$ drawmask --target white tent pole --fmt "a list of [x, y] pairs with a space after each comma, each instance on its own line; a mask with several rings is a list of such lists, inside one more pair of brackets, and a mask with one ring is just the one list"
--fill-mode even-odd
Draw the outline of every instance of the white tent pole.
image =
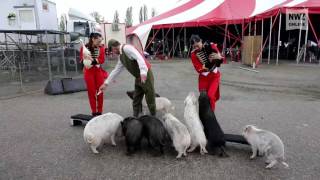
[[228, 24], [226, 21], [225, 30], [224, 39], [223, 46], [223, 50], [222, 54], [225, 55], [226, 43], [226, 38], [227, 32]]
[[186, 26], [184, 29], [184, 44], [185, 46], [187, 41], [186, 38]]
[[276, 65], [278, 65], [279, 57], [279, 49], [280, 43], [281, 29], [281, 19], [282, 15], [280, 11], [279, 22], [278, 35], [277, 50], [277, 54]]
[[[291, 38], [290, 39], [291, 35], [291, 31], [289, 29], [288, 34], [288, 42], [290, 42]], [[289, 51], [288, 49], [286, 54], [287, 60], [289, 56]]]
[[[309, 26], [307, 21], [306, 26], [305, 41], [304, 56], [304, 61], [305, 63], [306, 53], [307, 44], [308, 36], [308, 26]], [[307, 13], [306, 14], [306, 18], [308, 22], [308, 18], [309, 18]], [[311, 59], [309, 56], [310, 62], [311, 64]]]
[[172, 29], [173, 33], [173, 38], [172, 36], [173, 40], [172, 47], [173, 48], [173, 52], [171, 57], [174, 57], [174, 50], [175, 52], [174, 45], [175, 42], [174, 37], [174, 28]]
[[[263, 40], [264, 32], [264, 19], [262, 19], [262, 34], [261, 32], [262, 36], [261, 47], [261, 51], [262, 51], [264, 39]], [[262, 61], [262, 52], [260, 57], [261, 63]]]
[[[156, 52], [155, 51], [155, 44], [157, 43], [152, 43], [151, 41], [152, 45], [153, 53], [154, 56]], [[154, 39], [155, 35], [154, 28], [153, 30], [152, 28], [153, 36], [152, 36]]]
[[165, 53], [165, 46], [164, 37], [165, 39], [164, 34], [164, 28], [162, 28], [162, 41], [163, 49], [162, 50], [164, 56]]
[[179, 44], [179, 54], [182, 55], [181, 45], [181, 41], [180, 36], [179, 34], [179, 42], [178, 40]]
[[302, 18], [300, 18], [300, 25], [299, 36], [298, 45], [297, 52], [297, 56], [296, 60], [297, 64], [298, 64], [300, 60], [299, 55], [300, 57], [300, 46], [301, 38], [302, 24]]
[[[186, 32], [186, 26], [184, 29], [184, 41], [183, 45], [184, 43], [183, 51], [185, 51], [185, 49], [187, 46]], [[185, 53], [184, 56], [185, 58]]]
[[[244, 19], [243, 19], [241, 27], [242, 29], [242, 33], [241, 46], [240, 52], [242, 53], [243, 52], [243, 48], [244, 34]], [[243, 62], [243, 57], [241, 54], [241, 62]]]
[[256, 27], [257, 21], [255, 20], [254, 32], [254, 36], [256, 36], [256, 29], [257, 25]]
[[242, 42], [244, 38], [244, 19], [242, 22]]
[[[252, 52], [251, 53], [253, 61], [253, 68], [254, 70], [256, 66], [255, 62], [256, 63], [253, 56], [253, 43], [254, 43], [252, 40]], [[257, 23], [255, 19], [254, 26], [254, 36], [256, 36], [256, 26], [257, 28], [256, 23]]]
[[253, 54], [254, 43], [254, 39], [250, 39], [251, 43], [251, 49], [250, 60], [252, 60], [251, 64], [252, 62], [252, 68], [255, 69], [255, 65], [256, 65], [254, 60], [252, 59], [254, 59]]
[[272, 30], [272, 24], [273, 18], [271, 15], [270, 23], [270, 27], [269, 38], [269, 42], [268, 57], [268, 64], [270, 64], [270, 58], [271, 46], [271, 42], [272, 38], [271, 40]]
[[175, 38], [175, 44], [173, 48], [173, 54], [174, 56], [177, 49], [178, 49], [178, 55], [179, 57], [181, 53], [181, 49], [180, 45], [181, 47], [180, 39], [181, 33], [183, 29], [183, 27], [181, 27], [181, 28], [177, 34], [177, 38]]

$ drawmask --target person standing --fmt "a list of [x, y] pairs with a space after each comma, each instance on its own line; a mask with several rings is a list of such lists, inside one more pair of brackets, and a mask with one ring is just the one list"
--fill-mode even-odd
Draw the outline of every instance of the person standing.
[[[198, 35], [194, 35], [191, 37], [191, 41], [193, 48], [193, 49], [191, 53], [191, 60], [193, 65], [195, 69], [199, 74], [198, 83], [198, 88], [200, 93], [205, 92], [209, 98], [212, 111], [214, 111], [215, 107], [216, 101], [218, 101], [220, 97], [219, 84], [220, 86], [220, 74], [219, 67], [222, 62], [222, 57], [219, 52], [208, 54], [209, 58], [209, 62], [204, 62], [207, 61], [200, 56], [199, 57], [199, 52], [204, 50], [203, 49], [205, 48], [203, 43], [201, 39]], [[206, 63], [211, 64], [213, 64], [213, 68], [209, 68]], [[209, 48], [212, 48], [213, 51], [217, 49], [213, 47], [212, 43]]]
[[99, 88], [103, 83], [108, 74], [101, 66], [105, 61], [105, 49], [104, 45], [101, 44], [102, 40], [102, 35], [98, 32], [92, 32], [89, 37], [89, 42], [84, 46], [89, 50], [90, 54], [89, 55], [84, 53], [84, 49], [83, 45], [80, 49], [80, 62], [82, 62], [83, 64], [84, 59], [92, 61], [90, 62], [88, 67], [85, 65], [83, 69], [84, 77], [87, 86], [87, 90], [91, 111], [93, 116], [101, 115], [103, 110], [103, 93], [97, 95]]
[[135, 79], [135, 84], [132, 107], [133, 105], [133, 116], [138, 117], [142, 110], [142, 102], [144, 95], [151, 115], [155, 116], [156, 114], [155, 94], [154, 87], [154, 79], [150, 64], [145, 58], [134, 46], [127, 44], [122, 44], [118, 41], [111, 38], [108, 42], [108, 50], [119, 56], [119, 59], [115, 68], [111, 71], [110, 75], [100, 87], [100, 91], [105, 90], [110, 84], [120, 73], [125, 67], [129, 72]]

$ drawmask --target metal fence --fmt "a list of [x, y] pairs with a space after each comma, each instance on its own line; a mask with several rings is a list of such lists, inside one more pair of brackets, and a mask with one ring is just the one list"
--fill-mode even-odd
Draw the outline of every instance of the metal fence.
[[38, 91], [43, 91], [44, 88], [48, 80], [67, 77], [74, 77], [81, 76], [82, 72], [81, 64], [79, 62], [79, 49], [80, 45], [75, 43], [43, 42], [30, 43], [12, 42], [6, 41], [0, 43], [0, 99], [8, 98], [27, 93]]

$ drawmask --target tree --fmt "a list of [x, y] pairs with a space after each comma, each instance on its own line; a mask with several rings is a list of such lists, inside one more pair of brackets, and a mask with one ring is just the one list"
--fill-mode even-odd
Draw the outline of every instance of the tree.
[[152, 8], [151, 13], [151, 17], [155, 17], [157, 13], [156, 12], [155, 8]]
[[148, 6], [144, 5], [140, 8], [139, 17], [139, 22], [141, 23], [147, 20], [148, 18], [148, 12], [147, 7]]
[[126, 20], [125, 18], [126, 27], [131, 27], [133, 23], [132, 11], [132, 7], [128, 7], [126, 13]]
[[91, 16], [93, 16], [97, 23], [101, 23], [104, 22], [104, 17], [102, 15], [95, 11], [95, 12], [90, 13]]
[[116, 9], [114, 16], [112, 27], [112, 30], [115, 31], [119, 31], [120, 30], [118, 25], [119, 23], [119, 14], [117, 10]]
[[66, 15], [64, 14], [62, 14], [60, 20], [60, 22], [59, 27], [60, 31], [66, 31]]
[[[67, 23], [66, 25], [67, 21], [66, 14], [62, 14], [60, 18], [59, 30], [64, 32], [67, 31]], [[61, 43], [65, 42], [65, 38], [64, 35], [61, 34], [59, 38], [60, 38], [60, 43]]]
[[143, 21], [146, 21], [148, 18], [148, 12], [147, 7], [145, 4], [143, 7]]
[[140, 8], [139, 17], [139, 21], [141, 24], [144, 20], [143, 19], [143, 7]]

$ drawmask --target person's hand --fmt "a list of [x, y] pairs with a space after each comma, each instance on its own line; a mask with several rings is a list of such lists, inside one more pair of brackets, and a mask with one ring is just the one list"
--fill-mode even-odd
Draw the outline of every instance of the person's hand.
[[203, 69], [206, 73], [209, 69], [207, 67], [206, 68], [204, 64], [202, 67], [202, 71]]
[[147, 79], [147, 76], [142, 74], [140, 75], [141, 81], [141, 83], [145, 83]]
[[107, 87], [107, 84], [102, 84], [99, 88], [99, 90], [97, 94], [98, 95], [102, 93]]

